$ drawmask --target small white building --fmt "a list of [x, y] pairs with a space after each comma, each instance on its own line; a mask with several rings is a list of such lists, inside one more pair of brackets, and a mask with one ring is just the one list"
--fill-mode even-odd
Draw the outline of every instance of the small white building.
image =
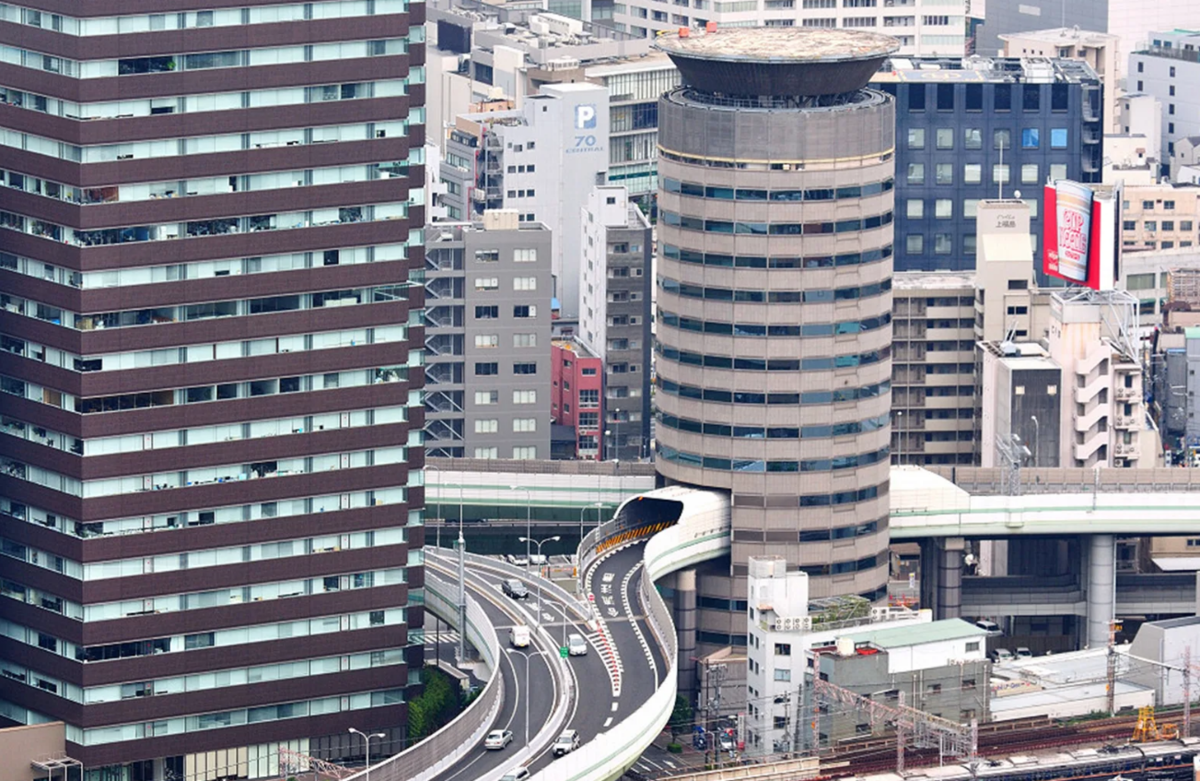
[[[993, 722], [1037, 717], [1068, 718], [1107, 711], [1107, 648], [1100, 647], [1081, 651], [1014, 661], [994, 667], [990, 687], [991, 691], [990, 710]], [[1128, 655], [1129, 645], [1115, 647], [1117, 655], [1114, 706], [1118, 712], [1156, 704], [1156, 697], [1153, 689], [1130, 678], [1131, 661]]]

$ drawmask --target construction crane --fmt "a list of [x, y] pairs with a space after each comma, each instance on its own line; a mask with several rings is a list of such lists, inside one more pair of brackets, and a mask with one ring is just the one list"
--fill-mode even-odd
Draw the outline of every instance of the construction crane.
[[1131, 743], [1143, 743], [1179, 739], [1179, 729], [1175, 723], [1165, 723], [1160, 726], [1156, 720], [1154, 706], [1144, 706], [1139, 708], [1138, 717], [1131, 739]]

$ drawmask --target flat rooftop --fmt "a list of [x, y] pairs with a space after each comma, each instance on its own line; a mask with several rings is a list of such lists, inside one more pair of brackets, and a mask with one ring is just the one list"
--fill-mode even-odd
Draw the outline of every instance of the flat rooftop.
[[932, 292], [964, 288], [974, 291], [974, 272], [909, 271], [894, 272], [893, 281], [894, 290], [928, 291]]
[[963, 619], [956, 618], [860, 632], [846, 633], [857, 642], [865, 642], [882, 649], [895, 648], [922, 645], [927, 643], [987, 636], [987, 631]]
[[748, 61], [783, 64], [790, 63], [829, 62], [879, 58], [899, 49], [899, 41], [891, 36], [856, 30], [790, 27], [719, 28], [716, 32], [689, 31], [688, 37], [667, 34], [657, 38], [656, 47], [668, 53], [711, 60]]

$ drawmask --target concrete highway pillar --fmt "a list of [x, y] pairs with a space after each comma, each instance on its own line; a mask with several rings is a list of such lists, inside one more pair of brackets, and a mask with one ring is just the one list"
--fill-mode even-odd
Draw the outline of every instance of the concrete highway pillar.
[[965, 539], [958, 537], [937, 539], [938, 554], [937, 559], [938, 576], [937, 591], [937, 607], [935, 618], [939, 620], [962, 617], [962, 577], [965, 549]]
[[696, 573], [695, 569], [677, 571], [674, 603], [675, 611], [674, 619], [677, 631], [678, 659], [678, 683], [679, 693], [688, 697], [689, 702], [693, 701], [696, 690], [697, 596]]
[[1087, 644], [1092, 648], [1107, 647], [1111, 623], [1115, 617], [1115, 537], [1110, 534], [1094, 534], [1089, 536], [1087, 588]]

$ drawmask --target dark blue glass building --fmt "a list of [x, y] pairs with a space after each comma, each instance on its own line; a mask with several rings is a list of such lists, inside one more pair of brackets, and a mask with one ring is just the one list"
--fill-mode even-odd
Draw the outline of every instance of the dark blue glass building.
[[980, 199], [1021, 195], [1032, 207], [1035, 256], [1040, 248], [1042, 185], [1049, 179], [1071, 179], [1082, 182], [1100, 182], [1103, 154], [1101, 80], [1087, 64], [1072, 60], [998, 58], [988, 59], [917, 58], [891, 61], [874, 78], [871, 85], [896, 97], [896, 191], [895, 270], [970, 270], [975, 268], [976, 248], [975, 210]]

